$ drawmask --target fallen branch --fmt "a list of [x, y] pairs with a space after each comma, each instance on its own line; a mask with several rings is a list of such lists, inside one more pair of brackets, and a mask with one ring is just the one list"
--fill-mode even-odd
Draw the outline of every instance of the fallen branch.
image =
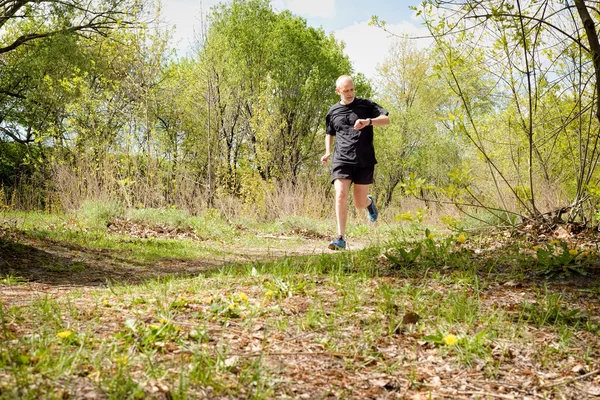
[[317, 352], [257, 352], [255, 353], [244, 353], [230, 354], [232, 355], [242, 357], [248, 357], [271, 356], [324, 356], [340, 358], [351, 358], [355, 357], [346, 353]]
[[543, 389], [562, 385], [566, 385], [586, 378], [597, 374], [600, 373], [600, 369], [597, 369], [586, 374], [578, 376], [578, 377], [568, 379], [548, 384], [542, 385], [543, 386], [539, 387]]
[[505, 399], [509, 399], [513, 400], [516, 398], [515, 397], [511, 395], [493, 394], [495, 393], [486, 392], [466, 391], [458, 391], [457, 393], [459, 394], [477, 396], [482, 396], [483, 398], [488, 397], [495, 397]]

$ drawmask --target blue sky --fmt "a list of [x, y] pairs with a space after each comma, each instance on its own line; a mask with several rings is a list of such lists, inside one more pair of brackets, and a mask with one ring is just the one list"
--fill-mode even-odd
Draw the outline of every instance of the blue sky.
[[[409, 9], [409, 5], [418, 5], [421, 1], [397, 0], [344, 0], [331, 1], [323, 0], [315, 3], [313, 15], [301, 15], [306, 18], [308, 23], [313, 26], [322, 26], [326, 32], [331, 32], [342, 29], [352, 24], [368, 21], [372, 15], [377, 15], [388, 22], [393, 24], [405, 21], [410, 21], [414, 11]], [[334, 11], [328, 15], [319, 16], [318, 11], [321, 7], [317, 6], [324, 3], [329, 5], [324, 7]], [[273, 1], [274, 7], [279, 3], [290, 4], [294, 7], [293, 2], [282, 0], [284, 1]], [[307, 2], [303, 1], [307, 8], [313, 8], [310, 1]]]
[[[289, 9], [294, 14], [305, 18], [310, 26], [321, 27], [328, 33], [332, 33], [347, 44], [345, 50], [352, 62], [356, 71], [362, 72], [370, 78], [376, 78], [376, 66], [385, 60], [389, 47], [395, 39], [378, 28], [367, 26], [373, 14], [386, 21], [389, 30], [400, 35], [405, 34], [409, 36], [424, 36], [428, 33], [421, 25], [420, 19], [415, 17], [413, 11], [409, 9], [409, 5], [419, 5], [421, 0], [271, 0], [272, 7], [277, 10]], [[194, 37], [194, 32], [199, 30], [202, 10], [205, 14], [212, 6], [222, 1], [216, 0], [163, 0], [163, 19], [168, 25], [175, 26], [175, 45], [180, 54], [185, 54], [189, 49]], [[419, 46], [426, 46], [430, 42], [426, 40], [417, 41]]]

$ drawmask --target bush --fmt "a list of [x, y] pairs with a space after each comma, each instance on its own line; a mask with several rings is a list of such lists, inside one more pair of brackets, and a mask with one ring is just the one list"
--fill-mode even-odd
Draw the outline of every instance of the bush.
[[166, 225], [171, 227], [186, 228], [192, 226], [190, 219], [190, 214], [186, 211], [173, 208], [149, 208], [145, 209], [139, 209], [129, 210], [127, 213], [128, 218], [137, 223], [145, 223], [151, 225]]
[[78, 214], [85, 220], [87, 225], [91, 228], [100, 229], [105, 229], [109, 223], [116, 218], [124, 216], [124, 208], [122, 204], [116, 201], [108, 201], [104, 202], [96, 201], [85, 201], [81, 204]]

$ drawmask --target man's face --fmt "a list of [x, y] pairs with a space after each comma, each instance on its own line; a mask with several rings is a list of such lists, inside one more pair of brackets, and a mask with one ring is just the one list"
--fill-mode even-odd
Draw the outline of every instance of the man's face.
[[354, 99], [354, 86], [352, 80], [348, 79], [342, 81], [339, 87], [336, 87], [336, 92], [340, 97], [342, 103], [347, 104], [351, 103]]

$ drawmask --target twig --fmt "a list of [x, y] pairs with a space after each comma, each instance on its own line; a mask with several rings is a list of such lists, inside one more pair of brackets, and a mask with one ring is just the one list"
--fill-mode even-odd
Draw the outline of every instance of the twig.
[[600, 369], [597, 369], [586, 374], [578, 376], [578, 377], [568, 379], [540, 386], [543, 389], [557, 386], [569, 384], [586, 378], [597, 374], [600, 373]]
[[[494, 381], [493, 383], [498, 386], [502, 386], [513, 389], [517, 390], [522, 391], [522, 388], [516, 385], [511, 384], [506, 382], [496, 381]], [[482, 384], [489, 384], [493, 382], [479, 380], [472, 380], [471, 382]]]
[[467, 391], [459, 391], [456, 393], [467, 395], [483, 396], [484, 397], [488, 396], [489, 397], [494, 397], [514, 400], [515, 398], [514, 396], [508, 395], [496, 394], [488, 392]]
[[345, 353], [318, 352], [256, 352], [254, 353], [245, 353], [231, 354], [236, 356], [245, 357], [273, 356], [327, 356], [341, 358], [345, 358], [343, 357], [349, 358], [353, 357], [352, 355]]

